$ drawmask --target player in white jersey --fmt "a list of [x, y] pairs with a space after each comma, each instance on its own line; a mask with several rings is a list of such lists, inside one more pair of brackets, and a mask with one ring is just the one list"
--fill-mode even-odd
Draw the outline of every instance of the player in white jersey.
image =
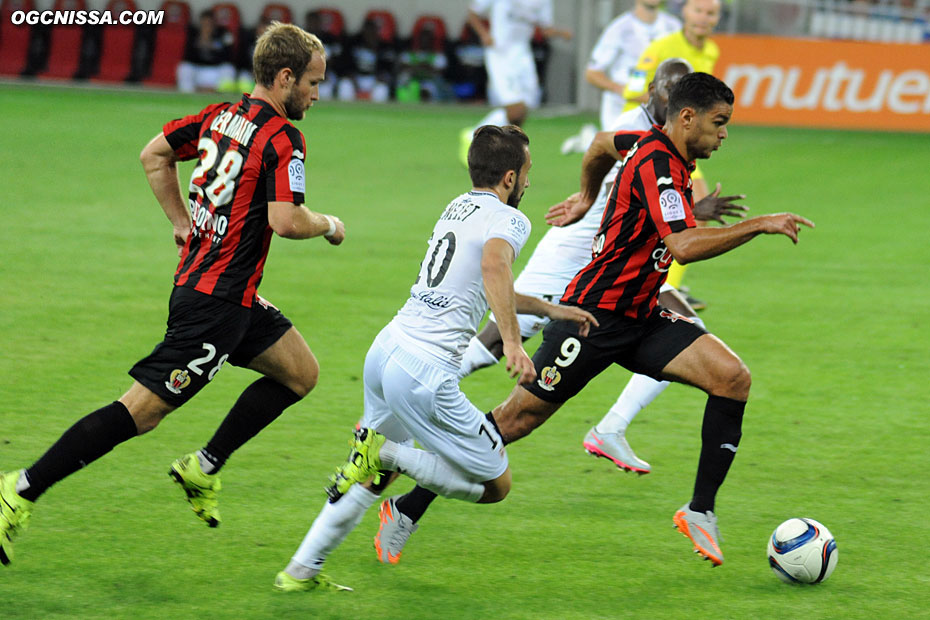
[[[467, 22], [477, 33], [485, 49], [485, 61], [489, 84], [489, 99], [493, 109], [479, 122], [477, 126], [510, 124], [521, 126], [525, 120], [530, 109], [538, 107], [541, 101], [541, 90], [531, 45], [537, 26], [546, 38], [554, 36], [570, 39], [572, 35], [571, 31], [554, 27], [552, 0], [470, 0]], [[475, 127], [470, 127], [462, 130], [460, 137], [460, 158], [466, 166], [467, 149]], [[490, 28], [484, 24], [487, 17]]]
[[[618, 16], [609, 23], [600, 36], [591, 53], [585, 76], [586, 81], [601, 90], [600, 121], [601, 130], [609, 130], [613, 128], [626, 103], [622, 93], [641, 54], [652, 40], [681, 29], [681, 23], [679, 19], [659, 9], [662, 0], [636, 0], [633, 9]], [[564, 141], [561, 148], [563, 154], [586, 152], [598, 128], [590, 123], [584, 125], [578, 134], [571, 136]]]
[[[366, 357], [364, 371], [364, 415], [348, 462], [337, 472], [328, 491], [330, 497], [288, 566], [276, 576], [275, 587], [284, 590], [308, 590], [323, 587], [342, 589], [318, 574], [325, 559], [355, 526], [386, 485], [401, 471], [436, 493], [465, 501], [488, 503], [502, 500], [509, 491], [511, 478], [506, 452], [493, 419], [479, 411], [459, 389], [457, 374], [461, 356], [489, 305], [498, 314], [509, 372], [524, 384], [536, 379], [535, 367], [523, 349], [515, 312], [531, 312], [578, 322], [583, 333], [596, 321], [592, 315], [576, 307], [558, 305], [514, 293], [511, 265], [530, 235], [530, 221], [516, 209], [526, 187], [531, 163], [526, 135], [517, 127], [485, 126], [476, 131], [469, 155], [469, 171], [475, 189], [456, 198], [446, 207], [433, 230], [425, 256], [407, 302], [374, 341]], [[427, 450], [412, 448], [414, 439]]]
[[[599, 226], [613, 182], [622, 164], [618, 161], [606, 176], [597, 199], [581, 220], [569, 226], [551, 228], [537, 245], [527, 264], [514, 283], [514, 288], [521, 293], [549, 300], [558, 300], [573, 277], [590, 262], [592, 241]], [[643, 375], [634, 375], [618, 400], [601, 421], [585, 436], [584, 447], [591, 453], [611, 459], [618, 467], [644, 474], [651, 470], [650, 465], [636, 456], [625, 439], [625, 430], [634, 417], [668, 386], [668, 382], [660, 382]], [[690, 65], [682, 59], [668, 59], [658, 70], [654, 81], [650, 86], [648, 102], [617, 117], [609, 131], [645, 131], [654, 125], [664, 125], [669, 92], [681, 76], [691, 71]], [[460, 371], [460, 376], [464, 377], [479, 368], [495, 364], [501, 355], [498, 331], [493, 314], [482, 332], [469, 343]], [[719, 186], [716, 192], [695, 205], [694, 213], [697, 219], [722, 221], [722, 215], [740, 216], [744, 208], [731, 203], [742, 196], [719, 197]], [[660, 304], [689, 318], [703, 327], [703, 323], [678, 291], [668, 285], [663, 285], [659, 300]], [[544, 317], [519, 315], [521, 335], [526, 340], [541, 331], [549, 321]]]
[[601, 130], [611, 129], [627, 103], [622, 94], [630, 75], [641, 54], [652, 40], [681, 29], [681, 20], [659, 9], [662, 0], [636, 0], [633, 9], [618, 16], [606, 27], [592, 50], [585, 77], [588, 82], [603, 91], [600, 112]]

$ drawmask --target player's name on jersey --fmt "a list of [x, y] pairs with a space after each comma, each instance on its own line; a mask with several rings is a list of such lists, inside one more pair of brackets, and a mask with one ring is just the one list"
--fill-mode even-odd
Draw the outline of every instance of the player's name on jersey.
[[460, 201], [454, 201], [445, 209], [439, 220], [444, 221], [452, 220], [453, 221], [464, 221], [480, 209], [480, 206], [472, 202], [470, 198], [466, 198]]
[[235, 115], [227, 111], [217, 116], [211, 124], [210, 129], [229, 137], [242, 145], [248, 145], [251, 140], [254, 133], [257, 129], [257, 126], [248, 120], [241, 116]]
[[439, 294], [431, 291], [422, 291], [419, 293], [411, 296], [434, 309], [442, 309], [450, 307], [452, 303], [452, 298], [446, 295]]

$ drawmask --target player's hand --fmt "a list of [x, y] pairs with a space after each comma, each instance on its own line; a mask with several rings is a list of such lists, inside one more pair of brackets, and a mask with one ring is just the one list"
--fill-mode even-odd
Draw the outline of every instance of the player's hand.
[[814, 228], [815, 224], [811, 221], [803, 217], [793, 213], [778, 213], [759, 217], [763, 220], [763, 231], [767, 234], [782, 234], [790, 238], [794, 244], [798, 244], [798, 237], [800, 229], [800, 223], [810, 228]]
[[329, 216], [334, 220], [336, 227], [335, 232], [331, 235], [326, 235], [325, 238], [330, 244], [337, 246], [341, 244], [345, 238], [345, 225], [337, 216], [331, 215]]
[[493, 37], [488, 33], [480, 36], [483, 47], [493, 48], [495, 44]]
[[177, 248], [177, 252], [179, 257], [182, 255], [183, 249], [190, 233], [190, 222], [184, 228], [174, 227], [173, 231], [174, 241]]
[[512, 344], [504, 343], [503, 348], [503, 352], [506, 359], [506, 368], [509, 375], [512, 378], [516, 377], [519, 384], [529, 384], [536, 380], [537, 375], [534, 364], [527, 354], [521, 343]]
[[590, 313], [576, 306], [551, 304], [552, 306], [548, 315], [552, 320], [567, 320], [577, 323], [579, 328], [579, 335], [583, 337], [587, 337], [589, 333], [591, 326], [599, 326], [597, 319]]
[[719, 196], [721, 189], [721, 184], [717, 182], [715, 191], [699, 201], [694, 206], [693, 212], [695, 219], [703, 221], [715, 221], [725, 225], [725, 222], [722, 216], [744, 218], [744, 213], [749, 210], [746, 206], [735, 204], [734, 201], [745, 199], [745, 195]]
[[561, 202], [550, 207], [545, 215], [545, 218], [548, 225], [562, 227], [580, 220], [587, 212], [590, 208], [590, 204], [585, 204], [582, 200], [582, 196], [580, 192], [576, 192]]

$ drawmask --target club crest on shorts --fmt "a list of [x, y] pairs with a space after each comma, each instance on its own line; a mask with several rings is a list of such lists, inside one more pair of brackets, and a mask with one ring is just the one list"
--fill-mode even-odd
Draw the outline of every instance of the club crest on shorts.
[[691, 319], [671, 310], [663, 309], [660, 313], [661, 317], [668, 319], [673, 323], [679, 320], [682, 320], [689, 323], [693, 323], [695, 322]]
[[182, 389], [186, 388], [191, 382], [188, 370], [175, 369], [171, 372], [169, 380], [165, 382], [166, 389], [175, 394], [180, 394]]
[[555, 366], [547, 366], [542, 370], [536, 384], [543, 389], [549, 391], [553, 391], [555, 386], [561, 381], [561, 374]]

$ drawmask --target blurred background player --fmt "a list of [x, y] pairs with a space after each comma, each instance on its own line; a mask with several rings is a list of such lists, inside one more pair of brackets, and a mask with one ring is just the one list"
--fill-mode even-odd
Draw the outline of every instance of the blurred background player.
[[232, 34], [217, 23], [213, 11], [208, 9], [200, 13], [195, 33], [189, 37], [184, 59], [178, 64], [176, 73], [178, 89], [182, 92], [194, 92], [198, 90], [213, 91], [219, 90], [221, 84], [236, 83], [236, 68], [233, 48], [234, 38]]
[[[716, 63], [720, 53], [717, 45], [710, 37], [721, 18], [721, 0], [687, 0], [681, 10], [683, 23], [681, 30], [656, 39], [649, 44], [636, 64], [623, 94], [627, 102], [625, 111], [634, 108], [648, 97], [647, 88], [661, 62], [669, 58], [680, 57], [688, 61], [695, 71], [713, 74]], [[705, 309], [706, 303], [690, 295], [688, 290], [681, 287], [686, 268], [675, 261], [669, 269], [667, 283], [685, 294], [690, 304], [697, 310]], [[692, 175], [694, 198], [696, 202], [708, 194], [709, 190], [701, 168], [697, 167]]]
[[[79, 419], [28, 469], [0, 473], [0, 564], [12, 561], [12, 539], [26, 524], [38, 498], [54, 484], [97, 460], [125, 441], [154, 429], [168, 414], [185, 404], [214, 379], [226, 361], [264, 375], [245, 389], [204, 448], [173, 461], [168, 474], [181, 486], [194, 513], [211, 527], [219, 526], [220, 470], [233, 453], [314, 388], [319, 374], [318, 362], [301, 334], [279, 310], [257, 294], [273, 234], [297, 240], [323, 236], [334, 246], [344, 241], [345, 227], [336, 217], [315, 212], [304, 206], [306, 142], [291, 120], [301, 120], [318, 97], [317, 86], [324, 78], [326, 63], [321, 41], [292, 24], [271, 25], [257, 44], [253, 63], [258, 86], [238, 102], [211, 104], [196, 114], [169, 121], [145, 147], [140, 156], [149, 185], [172, 226], [173, 237], [180, 259], [169, 303], [168, 327], [163, 341], [128, 371], [135, 381], [123, 397]], [[192, 174], [186, 198], [179, 185], [177, 162], [200, 158]], [[132, 474], [126, 473], [126, 484], [133, 484]]]
[[337, 98], [342, 101], [350, 101], [358, 99], [384, 103], [390, 99], [396, 67], [397, 54], [393, 44], [383, 39], [380, 35], [378, 22], [370, 18], [365, 20], [359, 33], [348, 41], [345, 53], [345, 75], [337, 83]]
[[[522, 126], [530, 110], [539, 106], [542, 94], [531, 44], [536, 28], [540, 28], [543, 36], [547, 38], [555, 36], [567, 39], [572, 37], [572, 31], [553, 27], [553, 0], [472, 0], [469, 7], [467, 22], [477, 33], [485, 49], [485, 60], [488, 76], [488, 95], [493, 109], [475, 126], [492, 125], [503, 126], [508, 124]], [[461, 130], [459, 160], [467, 167], [468, 149], [475, 127]], [[489, 22], [489, 27], [484, 23], [485, 16]]]
[[[592, 250], [591, 245], [597, 231], [615, 178], [621, 165], [618, 161], [605, 177], [595, 202], [579, 221], [560, 228], [561, 220], [550, 221], [554, 226], [542, 238], [514, 284], [515, 289], [522, 294], [536, 296], [550, 301], [559, 299], [574, 276], [591, 261]], [[670, 384], [636, 373], [630, 380], [617, 401], [599, 423], [590, 430], [582, 445], [592, 454], [608, 458], [621, 468], [643, 474], [651, 472], [650, 465], [636, 456], [625, 438], [625, 430], [634, 417]], [[661, 63], [649, 88], [649, 101], [617, 117], [609, 131], [648, 131], [652, 126], [665, 124], [669, 92], [682, 76], [691, 71], [690, 65], [682, 59], [672, 58]], [[502, 354], [499, 332], [492, 315], [483, 330], [470, 341], [463, 359], [460, 376], [466, 376], [475, 370], [497, 363]], [[722, 215], [740, 217], [744, 208], [731, 203], [742, 196], [719, 197], [716, 192], [694, 206], [695, 219], [722, 221]], [[703, 328], [703, 323], [679, 292], [665, 284], [660, 291], [659, 304], [690, 318]], [[530, 315], [519, 315], [521, 334], [524, 340], [531, 338], [548, 324], [549, 319]]]
[[[586, 81], [602, 91], [600, 107], [600, 130], [612, 129], [617, 118], [624, 110], [626, 102], [623, 94], [633, 69], [648, 44], [655, 39], [679, 30], [682, 25], [679, 19], [659, 9], [662, 0], [636, 0], [633, 9], [624, 13], [612, 20], [604, 30], [593, 48], [585, 74]], [[582, 129], [580, 133], [567, 139], [562, 146], [562, 153], [578, 152], [582, 153], [586, 150], [598, 128], [588, 123]]]

